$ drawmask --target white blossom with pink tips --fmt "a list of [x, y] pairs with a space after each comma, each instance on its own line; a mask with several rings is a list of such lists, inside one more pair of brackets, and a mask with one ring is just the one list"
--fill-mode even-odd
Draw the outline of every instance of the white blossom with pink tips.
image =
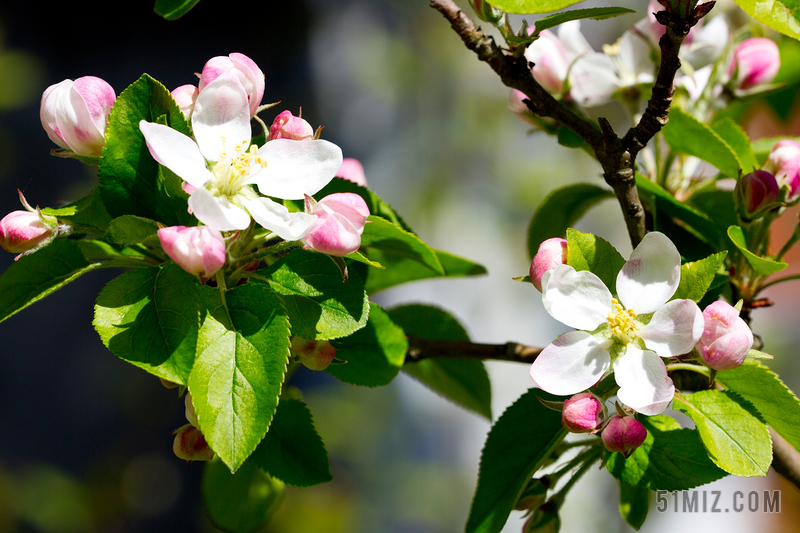
[[616, 281], [616, 299], [598, 276], [588, 271], [577, 271], [571, 266], [561, 265], [545, 273], [542, 279], [542, 298], [545, 309], [557, 320], [576, 329], [561, 336], [543, 350], [531, 367], [531, 377], [541, 389], [556, 395], [571, 395], [587, 390], [612, 371], [619, 386], [618, 397], [619, 401], [645, 415], [659, 414], [666, 409], [674, 394], [674, 386], [661, 359], [691, 352], [704, 331], [703, 314], [693, 301], [681, 299], [670, 300], [679, 285], [680, 277], [680, 255], [673, 243], [663, 234], [654, 232], [646, 235], [618, 274]]
[[264, 196], [282, 199], [302, 199], [317, 192], [331, 180], [342, 163], [342, 151], [335, 144], [322, 140], [299, 141], [280, 139], [267, 142], [260, 148], [251, 144], [250, 107], [246, 91], [235, 74], [226, 71], [200, 90], [191, 119], [194, 139], [164, 125], [141, 121], [140, 127], [152, 156], [194, 188], [189, 199], [190, 211], [203, 223], [220, 231], [244, 230], [250, 225], [251, 219], [286, 240], [299, 240], [308, 233], [316, 220], [314, 216], [302, 212], [290, 213], [285, 206]]
[[370, 214], [368, 206], [360, 195], [351, 193], [334, 193], [323, 198], [318, 202], [307, 196], [305, 200], [306, 212], [312, 214], [317, 218], [315, 224], [303, 240], [305, 247], [323, 253], [334, 256], [344, 256], [359, 249], [366, 219]]
[[227, 56], [219, 56], [211, 58], [204, 66], [200, 76], [198, 89], [201, 91], [222, 74], [229, 73], [237, 77], [245, 90], [247, 97], [251, 116], [255, 115], [260, 105], [265, 89], [265, 78], [263, 72], [252, 59], [242, 53], [232, 53]]

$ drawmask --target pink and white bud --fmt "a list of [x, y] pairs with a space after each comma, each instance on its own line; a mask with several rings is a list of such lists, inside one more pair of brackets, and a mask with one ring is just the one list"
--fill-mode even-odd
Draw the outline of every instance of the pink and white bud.
[[296, 336], [292, 336], [290, 349], [291, 353], [297, 356], [302, 364], [311, 370], [323, 370], [329, 366], [335, 357], [336, 349], [327, 341], [321, 341], [311, 340]]
[[749, 218], [756, 216], [778, 200], [780, 189], [777, 181], [774, 175], [764, 170], [757, 170], [743, 176], [737, 181], [736, 188], [736, 195], [741, 214]]
[[734, 84], [737, 89], [746, 90], [758, 85], [770, 83], [776, 76], [780, 68], [780, 55], [777, 43], [767, 38], [755, 37], [747, 39], [740, 44], [734, 52], [732, 60], [729, 66], [728, 75], [734, 77]]
[[774, 175], [779, 187], [787, 187], [786, 202], [791, 203], [800, 198], [800, 143], [789, 139], [779, 141], [771, 150], [761, 170], [766, 171]]
[[182, 226], [174, 226], [160, 229], [157, 233], [165, 253], [177, 264], [186, 271], [199, 277], [204, 281], [211, 278], [224, 264], [226, 259], [226, 249], [224, 240], [220, 232], [207, 226], [186, 227]]
[[57, 232], [57, 224], [49, 223], [39, 213], [19, 210], [10, 213], [0, 220], [0, 247], [11, 253], [23, 253], [34, 249], [53, 238]]
[[301, 141], [313, 139], [314, 131], [311, 125], [305, 120], [300, 117], [293, 116], [291, 112], [287, 110], [277, 115], [273, 123], [270, 127], [269, 140], [280, 139], [288, 139]]
[[232, 72], [239, 79], [246, 91], [251, 112], [251, 116], [255, 115], [262, 100], [265, 88], [265, 81], [264, 74], [252, 59], [242, 53], [232, 53], [227, 56], [218, 56], [211, 59], [204, 65], [200, 78], [199, 87], [200, 91], [223, 73]]
[[540, 244], [538, 250], [531, 263], [529, 274], [533, 284], [541, 293], [542, 289], [541, 280], [546, 272], [553, 269], [562, 264], [567, 264], [567, 241], [562, 238], [552, 238], [544, 241]]
[[186, 392], [184, 404], [185, 404], [185, 416], [188, 422], [193, 426], [199, 429], [200, 427], [197, 415], [190, 392]]
[[602, 431], [601, 436], [604, 446], [611, 452], [619, 452], [628, 457], [632, 451], [641, 445], [644, 441], [647, 435], [647, 429], [637, 420], [631, 416], [620, 416], [616, 413], [608, 422], [608, 423]]
[[188, 424], [178, 429], [173, 442], [173, 452], [179, 458], [185, 460], [190, 463], [194, 461], [207, 461], [213, 459], [214, 453], [207, 443], [201, 431], [190, 424]]
[[183, 113], [187, 120], [191, 117], [197, 97], [199, 93], [199, 89], [195, 86], [190, 84], [186, 84], [178, 87], [171, 92], [171, 94]]
[[558, 95], [562, 94], [569, 69], [574, 58], [556, 35], [548, 30], [544, 30], [539, 34], [539, 38], [528, 46], [524, 54], [528, 62], [533, 64], [532, 73], [535, 80], [549, 92]]
[[715, 370], [726, 370], [738, 367], [742, 364], [753, 344], [753, 336], [749, 327], [740, 316], [739, 311], [726, 302], [719, 300], [707, 306], [703, 313], [705, 323], [703, 333], [696, 346], [706, 365]]
[[590, 392], [583, 392], [575, 395], [564, 401], [562, 412], [562, 424], [564, 428], [573, 433], [589, 433], [594, 431], [600, 427], [605, 417], [605, 408], [602, 402]]
[[42, 95], [40, 110], [41, 122], [50, 139], [60, 147], [71, 151], [78, 155], [94, 157], [100, 156], [104, 145], [104, 137], [108, 116], [116, 98], [113, 88], [101, 78], [86, 76], [74, 80], [68, 79], [47, 88]]
[[344, 256], [357, 250], [360, 246], [361, 238], [367, 218], [370, 214], [368, 206], [361, 196], [353, 193], [337, 193], [326, 196], [318, 202], [306, 195], [306, 213], [316, 215], [317, 219], [309, 233], [303, 238], [304, 248], [313, 250], [333, 256]]
[[353, 182], [364, 187], [368, 186], [363, 165], [356, 158], [344, 158], [340, 169], [337, 171], [336, 176]]

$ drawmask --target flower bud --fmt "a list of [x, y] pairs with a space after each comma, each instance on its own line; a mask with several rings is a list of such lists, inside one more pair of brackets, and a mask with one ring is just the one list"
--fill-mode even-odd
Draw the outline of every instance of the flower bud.
[[479, 19], [493, 24], [499, 21], [502, 17], [503, 11], [497, 8], [484, 0], [470, 0], [470, 3]]
[[314, 131], [311, 125], [302, 118], [293, 116], [291, 112], [286, 110], [277, 115], [273, 123], [270, 127], [269, 140], [280, 139], [288, 139], [301, 141], [313, 139]]
[[356, 251], [360, 246], [361, 238], [367, 218], [370, 214], [368, 206], [361, 196], [353, 193], [337, 193], [326, 196], [317, 203], [310, 197], [306, 195], [306, 212], [318, 216], [309, 233], [303, 238], [304, 248], [310, 249], [333, 256], [343, 256]]
[[204, 281], [210, 278], [224, 265], [226, 257], [226, 249], [224, 241], [220, 232], [207, 226], [186, 227], [182, 226], [174, 226], [160, 229], [157, 233], [165, 253], [177, 264], [186, 271], [199, 277]]
[[364, 187], [368, 186], [363, 166], [360, 161], [354, 158], [344, 158], [340, 169], [337, 171], [336, 176], [346, 179]]
[[187, 120], [190, 119], [199, 91], [197, 87], [191, 84], [187, 84], [178, 87], [171, 92], [171, 94], [183, 113]]
[[236, 75], [246, 91], [251, 112], [251, 116], [255, 115], [259, 107], [264, 94], [265, 84], [264, 74], [252, 59], [242, 53], [232, 53], [227, 56], [218, 56], [211, 59], [204, 65], [200, 78], [199, 87], [200, 91], [223, 73], [230, 72]]
[[179, 384], [168, 380], [162, 377], [159, 377], [160, 382], [162, 386], [168, 389], [172, 389], [176, 388], [180, 386]]
[[769, 172], [762, 170], [757, 170], [743, 176], [738, 180], [736, 187], [736, 194], [739, 207], [740, 213], [747, 218], [757, 218], [765, 210], [771, 208], [771, 204], [777, 202], [780, 190], [776, 178]]
[[116, 98], [113, 88], [101, 78], [86, 76], [74, 80], [68, 79], [47, 88], [42, 95], [40, 110], [41, 122], [50, 139], [62, 148], [69, 150], [80, 156], [100, 157], [104, 143], [104, 137], [108, 116]]
[[787, 203], [792, 203], [800, 197], [800, 143], [787, 139], [777, 142], [770, 152], [763, 166], [762, 170], [766, 171], [774, 175], [779, 187], [787, 187], [786, 199]]
[[746, 357], [754, 341], [752, 333], [749, 327], [740, 316], [739, 311], [725, 301], [719, 300], [707, 306], [703, 312], [704, 324], [704, 331], [697, 344], [697, 348], [706, 365], [716, 370], [727, 370], [740, 366]]
[[208, 445], [201, 431], [197, 428], [189, 424], [178, 429], [173, 442], [173, 451], [178, 458], [185, 460], [190, 463], [194, 461], [207, 461], [213, 459], [214, 453]]
[[605, 408], [602, 402], [590, 392], [583, 392], [575, 395], [564, 401], [562, 412], [562, 425], [569, 431], [575, 433], [587, 433], [592, 432], [599, 428], [603, 421], [605, 416]]
[[777, 44], [768, 38], [754, 37], [741, 42], [734, 52], [729, 68], [728, 75], [735, 77], [734, 84], [737, 89], [746, 90], [758, 85], [770, 83], [778, 73], [780, 66], [780, 54]]
[[40, 213], [18, 210], [10, 213], [0, 220], [0, 247], [11, 253], [22, 253], [32, 250], [53, 239], [56, 233], [57, 225], [46, 221]]
[[637, 420], [630, 416], [620, 416], [616, 413], [608, 422], [608, 423], [602, 431], [601, 437], [605, 447], [611, 452], [619, 452], [628, 457], [632, 451], [643, 443], [647, 435], [645, 427]]
[[293, 354], [297, 356], [302, 364], [311, 370], [323, 370], [328, 367], [335, 357], [336, 349], [327, 341], [322, 341], [310, 340], [296, 336], [292, 336], [290, 350]]
[[533, 64], [532, 73], [534, 78], [544, 89], [553, 94], [559, 95], [563, 92], [565, 83], [573, 58], [564, 45], [555, 34], [548, 30], [544, 30], [539, 34], [539, 38], [529, 45], [524, 54], [527, 61]]
[[[561, 524], [557, 510], [545, 509], [540, 508], [533, 513], [523, 526], [522, 533], [559, 533]], [[545, 504], [543, 507], [549, 507], [549, 504]]]
[[567, 241], [562, 238], [552, 238], [544, 241], [540, 244], [538, 250], [531, 263], [529, 274], [533, 284], [541, 293], [542, 289], [541, 280], [546, 272], [562, 264], [567, 264]]
[[196, 428], [200, 428], [199, 422], [190, 392], [186, 392], [184, 403], [185, 407], [185, 415], [187, 420], [190, 424]]

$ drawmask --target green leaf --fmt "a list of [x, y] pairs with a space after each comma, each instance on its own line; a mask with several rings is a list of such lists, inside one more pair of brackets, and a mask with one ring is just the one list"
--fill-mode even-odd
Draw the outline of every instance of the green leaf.
[[205, 463], [201, 485], [201, 489], [207, 515], [215, 527], [225, 531], [239, 533], [249, 533], [263, 526], [280, 506], [285, 493], [285, 485], [280, 481], [270, 477], [250, 462], [246, 463], [235, 474], [231, 473], [218, 458]]
[[734, 392], [754, 406], [765, 422], [797, 449], [800, 450], [800, 402], [794, 392], [785, 385], [776, 374], [767, 367], [757, 362], [744, 364], [734, 369], [722, 371], [717, 374], [716, 380], [728, 389]]
[[750, 140], [746, 133], [736, 122], [729, 118], [715, 120], [710, 127], [726, 142], [737, 155], [742, 164], [742, 171], [746, 174], [758, 168], [759, 164], [756, 158], [755, 153]]
[[152, 220], [132, 215], [124, 215], [112, 220], [109, 225], [105, 238], [111, 242], [123, 246], [141, 243], [145, 241], [151, 242], [154, 244], [159, 243], [156, 234], [159, 228], [156, 222]]
[[161, 267], [142, 268], [127, 272], [110, 281], [97, 297], [93, 324], [103, 342], [112, 353], [138, 367], [166, 380], [183, 385], [187, 383], [194, 362], [201, 311], [200, 286], [196, 278], [171, 262]]
[[571, 228], [567, 230], [568, 252], [567, 264], [571, 266], [577, 271], [587, 270], [597, 275], [614, 294], [617, 275], [625, 263], [624, 259], [610, 243], [595, 235], [580, 232]]
[[344, 282], [339, 268], [326, 256], [312, 252], [296, 249], [283, 257], [267, 269], [258, 273], [281, 298], [292, 325], [293, 334], [307, 339], [326, 340], [347, 336], [363, 327], [367, 322], [369, 311], [369, 304], [362, 281], [356, 272], [350, 272], [348, 281]]
[[105, 231], [112, 218], [107, 211], [101, 200], [99, 188], [95, 187], [89, 195], [75, 202], [60, 208], [43, 208], [42, 212], [46, 215], [56, 216], [61, 222], [65, 222], [73, 226], [78, 226], [73, 231], [79, 232], [81, 226]]
[[486, 267], [472, 261], [438, 249], [434, 249], [436, 256], [443, 267], [447, 277], [455, 277], [483, 275], [487, 273]]
[[734, 0], [742, 9], [755, 19], [776, 31], [795, 39], [800, 39], [800, 1], [796, 0]]
[[491, 3], [502, 10], [512, 14], [527, 14], [550, 13], [570, 6], [581, 2], [583, 0], [493, 0]]
[[647, 428], [648, 434], [644, 442], [627, 459], [620, 453], [610, 453], [605, 467], [620, 481], [639, 488], [646, 486], [653, 490], [677, 491], [690, 489], [722, 478], [727, 474], [715, 465], [708, 456], [696, 430], [684, 429], [672, 418], [660, 415], [649, 417], [640, 417], [640, 421]]
[[713, 165], [727, 176], [737, 178], [743, 165], [733, 148], [718, 134], [710, 127], [695, 118], [678, 107], [672, 106], [669, 115], [669, 121], [662, 130], [667, 142], [672, 149], [686, 154], [695, 156]]
[[68, 239], [58, 238], [48, 245], [32, 254], [21, 257], [9, 266], [7, 270], [0, 275], [0, 323], [23, 309], [47, 296], [86, 273], [104, 267], [102, 263], [91, 263], [87, 261], [76, 242]]
[[745, 408], [733, 394], [727, 391], [707, 390], [684, 396], [676, 394], [673, 408], [684, 413], [694, 421], [705, 447], [714, 463], [726, 472], [742, 477], [765, 476], [773, 459], [771, 441], [767, 427]]
[[500, 417], [490, 431], [482, 451], [477, 486], [466, 527], [466, 533], [497, 533], [502, 530], [520, 495], [535, 472], [542, 466], [553, 450], [564, 438], [567, 432], [562, 426], [560, 414], [542, 405], [537, 396], [549, 400], [559, 399], [538, 389], [530, 389], [509, 407]]
[[[405, 364], [403, 370], [446, 398], [491, 420], [491, 384], [483, 362], [479, 360], [450, 358], [446, 359], [426, 359], [418, 362]], [[412, 304], [394, 308], [389, 311], [390, 317], [405, 331], [406, 335], [429, 340], [452, 340], [469, 341], [468, 334], [457, 320], [446, 312], [438, 308], [425, 305]]]
[[290, 324], [279, 299], [265, 284], [247, 283], [225, 292], [224, 302], [218, 298], [206, 317], [198, 335], [196, 359], [188, 381], [188, 385], [206, 441], [232, 472], [236, 471], [250, 455], [267, 432], [277, 405], [289, 356]]
[[559, 13], [538, 19], [535, 23], [536, 35], [543, 30], [548, 29], [573, 20], [587, 19], [600, 20], [611, 18], [621, 15], [636, 12], [633, 10], [620, 7], [599, 7], [595, 8], [588, 8], [564, 11]]
[[698, 261], [687, 263], [681, 265], [680, 278], [680, 283], [672, 299], [688, 299], [699, 302], [704, 296], [714, 280], [716, 274], [723, 263], [727, 252], [723, 251]]
[[651, 497], [651, 492], [649, 488], [643, 484], [635, 486], [620, 481], [620, 501], [619, 508], [621, 516], [631, 527], [638, 531], [646, 520], [649, 509]]
[[527, 243], [529, 254], [531, 258], [537, 253], [539, 245], [547, 239], [557, 237], [564, 237], [568, 228], [575, 224], [592, 207], [602, 200], [615, 197], [613, 191], [586, 183], [579, 183], [562, 187], [549, 193], [537, 207], [529, 226]]
[[154, 8], [154, 12], [167, 20], [172, 21], [179, 19], [194, 7], [201, 0], [156, 0]]
[[342, 381], [355, 385], [371, 387], [383, 386], [391, 382], [403, 366], [408, 346], [408, 341], [402, 328], [394, 323], [387, 312], [375, 304], [370, 303], [369, 319], [365, 327], [345, 338], [330, 342], [336, 349], [336, 358], [347, 362], [330, 366], [325, 370]]
[[327, 452], [323, 443], [314, 426], [312, 415], [305, 403], [298, 399], [282, 399], [278, 405], [268, 432], [251, 456], [251, 460], [271, 476], [291, 485], [305, 487], [327, 482], [332, 479]]
[[756, 272], [761, 275], [771, 275], [787, 268], [789, 264], [761, 257], [748, 250], [746, 242], [742, 228], [738, 226], [730, 226], [727, 232], [728, 236], [733, 243], [741, 252], [747, 261]]

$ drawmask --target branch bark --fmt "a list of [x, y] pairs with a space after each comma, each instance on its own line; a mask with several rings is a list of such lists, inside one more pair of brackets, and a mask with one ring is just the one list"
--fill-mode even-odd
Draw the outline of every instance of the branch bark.
[[512, 342], [501, 344], [485, 344], [473, 343], [469, 341], [433, 340], [409, 337], [409, 346], [406, 356], [405, 363], [418, 362], [427, 359], [445, 358], [454, 359], [473, 359], [517, 362], [531, 364], [543, 349]]

